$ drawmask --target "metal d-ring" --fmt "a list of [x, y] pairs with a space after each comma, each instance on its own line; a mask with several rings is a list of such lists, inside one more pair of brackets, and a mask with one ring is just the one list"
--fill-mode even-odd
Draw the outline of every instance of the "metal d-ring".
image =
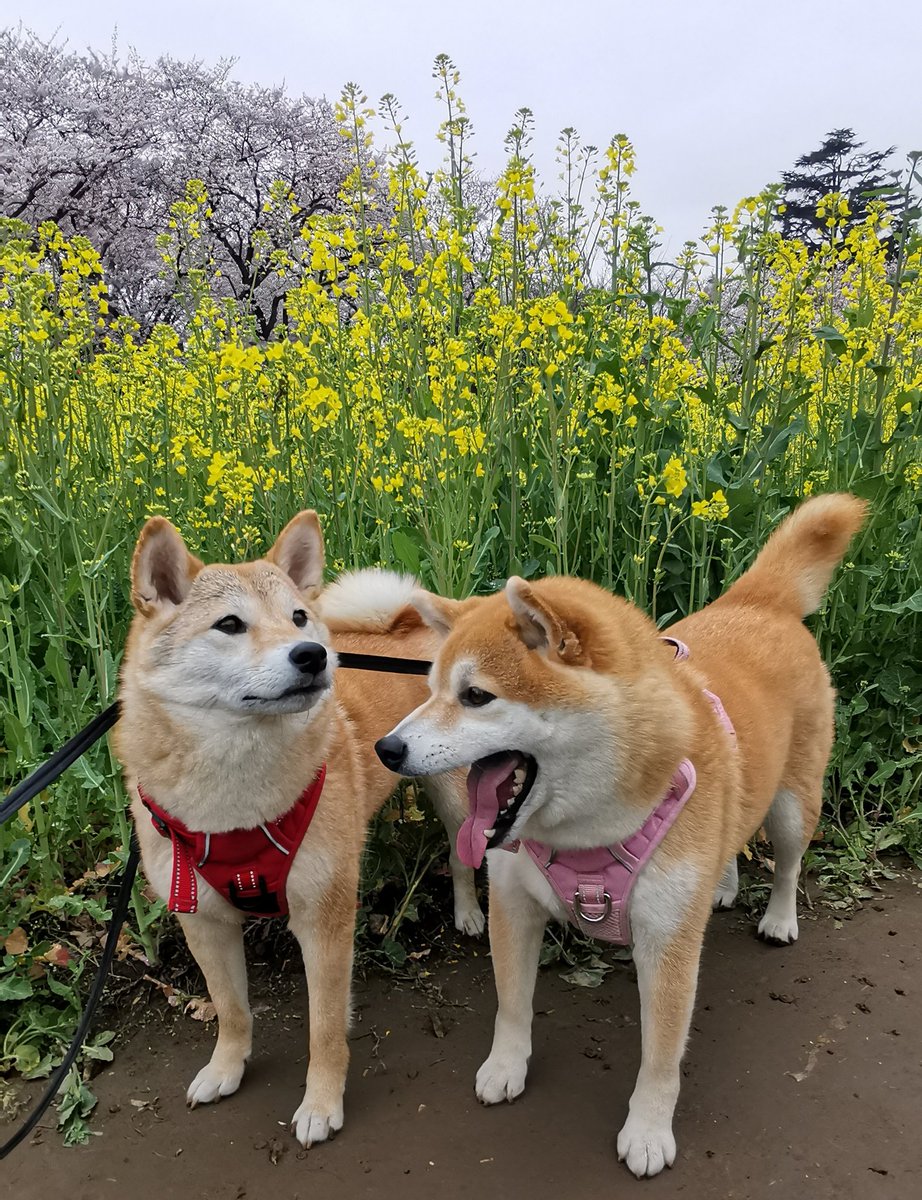
[[580, 895], [578, 891], [574, 895], [574, 907], [578, 918], [589, 923], [599, 923], [605, 921], [611, 915], [612, 909], [612, 901], [611, 896], [606, 890], [603, 894], [603, 899], [605, 904], [605, 908], [602, 914], [598, 916], [591, 916], [585, 913], [582, 908]]

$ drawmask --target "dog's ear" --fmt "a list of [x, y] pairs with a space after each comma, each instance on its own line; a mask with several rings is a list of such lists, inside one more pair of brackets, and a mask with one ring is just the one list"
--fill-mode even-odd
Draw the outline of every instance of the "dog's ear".
[[165, 605], [177, 606], [183, 602], [195, 577], [204, 565], [188, 551], [180, 534], [168, 520], [161, 516], [154, 516], [148, 520], [142, 529], [134, 552], [131, 569], [131, 598], [136, 610], [150, 616]]
[[299, 590], [317, 593], [321, 587], [325, 560], [323, 538], [317, 513], [313, 510], [305, 510], [296, 515], [285, 527], [266, 556], [267, 560], [277, 566], [289, 575]]
[[418, 588], [410, 595], [409, 602], [419, 613], [424, 623], [441, 636], [446, 637], [453, 627], [465, 602], [442, 597]]
[[540, 650], [565, 662], [575, 662], [581, 658], [582, 652], [579, 640], [564, 618], [536, 594], [535, 590], [521, 577], [512, 577], [507, 581], [505, 592], [519, 635], [529, 648]]

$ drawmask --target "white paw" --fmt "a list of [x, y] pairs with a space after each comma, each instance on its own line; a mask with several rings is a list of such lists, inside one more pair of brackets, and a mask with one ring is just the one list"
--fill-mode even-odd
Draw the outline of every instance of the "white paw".
[[328, 1140], [331, 1135], [343, 1127], [344, 1118], [342, 1102], [332, 1108], [311, 1101], [306, 1097], [291, 1119], [291, 1128], [297, 1140], [304, 1148]]
[[485, 917], [479, 906], [475, 903], [470, 907], [461, 907], [460, 905], [455, 907], [454, 921], [455, 927], [458, 931], [471, 936], [479, 936], [485, 928]]
[[763, 917], [758, 926], [758, 935], [767, 941], [785, 944], [789, 944], [797, 940], [799, 931], [796, 915], [782, 916], [773, 915], [769, 909]]
[[478, 1070], [475, 1083], [475, 1091], [478, 1099], [486, 1106], [504, 1101], [512, 1101], [523, 1092], [527, 1073], [527, 1057], [500, 1056], [491, 1054]]
[[245, 1061], [240, 1061], [237, 1065], [230, 1067], [216, 1065], [212, 1062], [200, 1070], [189, 1086], [187, 1092], [186, 1101], [189, 1107], [193, 1108], [200, 1104], [210, 1103], [232, 1094], [238, 1089], [244, 1073]]
[[722, 910], [734, 908], [737, 896], [737, 889], [734, 887], [728, 887], [721, 884], [716, 888], [712, 902], [712, 908], [715, 910]]
[[665, 1166], [672, 1167], [676, 1154], [676, 1143], [670, 1127], [630, 1115], [617, 1137], [617, 1156], [637, 1178], [649, 1177], [660, 1173]]

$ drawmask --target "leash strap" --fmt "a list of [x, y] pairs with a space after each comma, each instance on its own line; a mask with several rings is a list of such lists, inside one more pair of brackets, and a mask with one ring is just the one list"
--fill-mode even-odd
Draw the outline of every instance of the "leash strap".
[[356, 669], [397, 674], [427, 675], [432, 665], [431, 661], [351, 652], [337, 652], [338, 665], [347, 669]]
[[120, 933], [126, 918], [133, 885], [139, 861], [139, 851], [133, 836], [119, 892], [110, 918], [104, 950], [77, 1030], [60, 1064], [55, 1070], [39, 1102], [20, 1127], [0, 1148], [0, 1160], [4, 1159], [30, 1134], [49, 1107], [74, 1063], [88, 1032], [103, 992], [106, 978], [115, 954]]
[[5, 823], [22, 807], [58, 778], [61, 774], [79, 758], [115, 724], [118, 718], [119, 709], [116, 701], [100, 713], [82, 730], [52, 754], [50, 758], [10, 792], [0, 806], [0, 824]]

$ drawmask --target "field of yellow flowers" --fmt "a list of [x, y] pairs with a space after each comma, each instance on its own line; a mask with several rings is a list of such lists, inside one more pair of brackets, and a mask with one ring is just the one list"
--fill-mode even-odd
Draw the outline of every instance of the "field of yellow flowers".
[[[858, 878], [884, 849], [900, 846], [922, 860], [922, 667], [914, 650], [922, 634], [922, 242], [908, 231], [887, 254], [887, 217], [875, 208], [855, 227], [840, 196], [823, 202], [827, 241], [817, 253], [775, 233], [776, 193], [745, 199], [732, 214], [719, 208], [701, 246], [688, 245], [669, 268], [657, 262], [656, 229], [630, 198], [633, 147], [618, 136], [594, 164], [566, 137], [561, 151], [579, 185], [554, 202], [542, 198], [527, 155], [528, 115], [509, 133], [509, 160], [487, 213], [465, 204], [464, 113], [447, 76], [446, 167], [430, 182], [420, 174], [390, 98], [382, 105], [397, 144], [385, 163], [373, 160], [363, 97], [348, 89], [338, 111], [357, 163], [337, 213], [313, 215], [290, 253], [273, 252], [273, 271], [290, 280], [285, 324], [267, 344], [255, 339], [245, 306], [218, 299], [198, 220], [209, 199], [193, 181], [162, 238], [166, 262], [181, 248], [196, 266], [184, 281], [188, 317], [181, 328], [159, 327], [144, 341], [128, 321], [111, 318], [95, 248], [50, 226], [0, 225], [0, 656], [4, 782], [12, 784], [112, 698], [129, 611], [126, 575], [133, 540], [147, 515], [166, 513], [205, 559], [260, 554], [295, 510], [313, 505], [323, 518], [333, 568], [380, 563], [417, 572], [428, 586], [457, 596], [498, 586], [508, 574], [578, 573], [636, 599], [664, 625], [705, 602], [744, 567], [776, 518], [810, 492], [848, 488], [871, 499], [873, 515], [815, 624], [840, 693], [839, 732], [818, 851]], [[117, 771], [104, 745], [0, 833], [0, 885], [9, 901], [0, 920], [0, 1003], [33, 999], [0, 1049], [0, 1068], [40, 1074], [50, 1061], [56, 999], [69, 991], [53, 957], [58, 916], [90, 928], [106, 907], [94, 891], [121, 859], [129, 836]], [[401, 821], [391, 822], [372, 841], [369, 888], [401, 851]], [[160, 908], [136, 895], [133, 936], [151, 950]]]

